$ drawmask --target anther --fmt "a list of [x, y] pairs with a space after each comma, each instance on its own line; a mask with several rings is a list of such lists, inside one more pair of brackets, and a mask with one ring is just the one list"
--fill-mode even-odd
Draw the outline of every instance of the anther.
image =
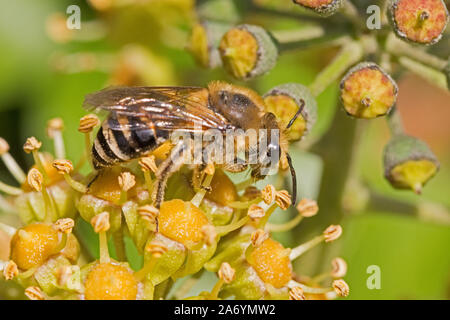
[[261, 196], [264, 202], [269, 205], [270, 204], [271, 204], [275, 201], [276, 197], [276, 190], [274, 186], [269, 184], [268, 183], [261, 191]]
[[31, 300], [45, 300], [45, 297], [42, 291], [39, 287], [35, 286], [32, 286], [25, 289], [25, 295]]
[[159, 258], [167, 252], [168, 250], [167, 246], [161, 242], [160, 242], [155, 241], [148, 244], [145, 249], [148, 252], [155, 258]]
[[258, 229], [251, 234], [251, 241], [252, 245], [256, 248], [263, 244], [264, 241], [269, 238], [269, 233], [268, 233], [261, 229]]
[[88, 115], [82, 117], [79, 124], [78, 131], [84, 133], [90, 133], [93, 129], [95, 127], [99, 125], [100, 124], [100, 120], [99, 119], [96, 115], [92, 114], [88, 114]]
[[281, 191], [277, 191], [275, 197], [275, 201], [279, 207], [283, 210], [284, 210], [288, 209], [291, 204], [292, 204], [291, 197], [287, 191], [285, 190], [279, 190]]
[[339, 225], [330, 225], [323, 233], [325, 240], [325, 242], [331, 242], [337, 239], [341, 236], [342, 232], [342, 227]]
[[26, 153], [30, 153], [34, 151], [38, 151], [41, 147], [42, 146], [42, 142], [38, 141], [35, 137], [31, 137], [27, 139], [23, 147], [23, 148]]
[[265, 216], [265, 212], [264, 209], [256, 204], [252, 204], [249, 208], [247, 214], [250, 219], [254, 220], [262, 218]]
[[316, 201], [314, 200], [307, 199], [305, 198], [300, 201], [296, 207], [297, 211], [304, 217], [311, 217], [317, 214], [319, 208]]
[[332, 286], [335, 292], [341, 297], [347, 297], [349, 294], [349, 287], [347, 283], [344, 280], [341, 279], [333, 281]]
[[344, 259], [340, 258], [341, 257], [337, 257], [332, 260], [332, 267], [331, 276], [334, 278], [341, 278], [345, 276], [347, 272], [347, 264]]
[[297, 286], [298, 287], [293, 287], [293, 288], [289, 290], [289, 300], [306, 300], [303, 289], [301, 287]]
[[3, 274], [6, 280], [11, 280], [16, 277], [19, 273], [18, 267], [16, 263], [14, 261], [10, 260], [6, 265], [3, 270]]
[[218, 273], [219, 278], [228, 284], [232, 282], [235, 278], [235, 270], [231, 267], [229, 263], [225, 262], [224, 261], [221, 265], [219, 270]]
[[138, 213], [141, 217], [141, 218], [154, 224], [159, 214], [159, 209], [158, 209], [152, 205], [145, 205], [138, 208]]
[[92, 218], [90, 222], [93, 227], [95, 232], [97, 233], [104, 232], [108, 231], [110, 228], [109, 213], [106, 211], [96, 215]]
[[74, 168], [72, 163], [70, 160], [62, 159], [56, 159], [58, 160], [53, 161], [52, 165], [59, 173], [64, 174], [69, 174], [72, 172]]
[[140, 166], [143, 171], [152, 171], [154, 174], [157, 170], [157, 168], [154, 155], [150, 155], [150, 156], [140, 158], [139, 161], [138, 160]]
[[54, 229], [62, 233], [67, 234], [71, 233], [73, 228], [75, 224], [73, 219], [69, 218], [60, 218], [62, 219], [58, 219], [53, 225]]
[[129, 172], [122, 172], [119, 176], [118, 178], [118, 182], [121, 189], [126, 192], [133, 188], [134, 187], [136, 183], [135, 176]]
[[36, 191], [41, 191], [42, 189], [43, 179], [44, 179], [42, 174], [39, 170], [35, 168], [31, 168], [28, 173], [27, 177], [27, 181], [30, 186]]

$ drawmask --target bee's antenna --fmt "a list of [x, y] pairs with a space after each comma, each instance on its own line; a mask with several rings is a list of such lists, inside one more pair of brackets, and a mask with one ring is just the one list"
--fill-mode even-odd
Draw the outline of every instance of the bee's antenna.
[[289, 166], [292, 179], [292, 205], [295, 205], [296, 201], [297, 193], [297, 184], [296, 173], [292, 163], [292, 160], [289, 154], [287, 152], [286, 155]]
[[305, 101], [302, 99], [300, 99], [301, 103], [301, 104], [298, 110], [291, 120], [289, 122], [287, 126], [286, 125], [286, 129], [289, 129], [293, 124], [298, 117], [301, 113], [303, 110], [305, 105]]

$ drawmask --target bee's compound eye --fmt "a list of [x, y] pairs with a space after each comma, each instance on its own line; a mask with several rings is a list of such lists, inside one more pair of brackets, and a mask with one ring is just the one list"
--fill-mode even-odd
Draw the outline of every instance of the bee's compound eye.
[[245, 96], [241, 94], [234, 94], [232, 100], [233, 104], [237, 105], [246, 106], [250, 105], [251, 103], [251, 102], [248, 97]]

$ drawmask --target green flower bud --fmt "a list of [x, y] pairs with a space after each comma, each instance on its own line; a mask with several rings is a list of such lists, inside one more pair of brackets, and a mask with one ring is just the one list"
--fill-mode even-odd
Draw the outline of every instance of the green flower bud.
[[241, 262], [231, 265], [236, 271], [235, 279], [229, 284], [224, 285], [221, 290], [220, 295], [221, 298], [226, 298], [230, 296], [235, 296], [235, 299], [242, 300], [258, 300], [264, 297], [265, 291], [265, 286], [264, 282], [260, 279], [253, 268], [249, 265], [243, 261], [239, 261]]
[[281, 123], [282, 127], [286, 127], [297, 112], [304, 101], [305, 104], [301, 113], [292, 125], [287, 131], [288, 139], [294, 141], [302, 139], [312, 128], [317, 118], [317, 102], [307, 87], [296, 83], [287, 83], [275, 87], [263, 96], [266, 108], [266, 111], [275, 114]]
[[220, 226], [225, 225], [230, 222], [233, 214], [233, 209], [229, 207], [220, 205], [208, 199], [204, 199], [201, 204], [200, 207], [211, 222], [215, 226]]
[[121, 207], [115, 205], [108, 201], [101, 199], [89, 194], [86, 194], [81, 196], [79, 200], [76, 203], [76, 207], [80, 213], [81, 217], [85, 220], [90, 223], [91, 219], [95, 216], [105, 211], [109, 213], [109, 217], [110, 227], [109, 231], [114, 232], [120, 229], [121, 225]]
[[122, 207], [122, 211], [129, 234], [135, 244], [138, 251], [142, 253], [147, 242], [148, 238], [155, 226], [153, 222], [139, 214], [139, 205], [132, 201], [127, 201]]
[[399, 135], [393, 137], [386, 146], [384, 152], [384, 160], [385, 176], [393, 187], [401, 189], [411, 189], [419, 195], [423, 187], [431, 177], [433, 177], [439, 169], [439, 162], [426, 143], [414, 137], [403, 135]]
[[[45, 219], [46, 209], [43, 196], [41, 192], [27, 192], [20, 195], [15, 199], [15, 203], [22, 221], [26, 224], [43, 221]], [[61, 181], [56, 184], [54, 184], [48, 188], [48, 192], [52, 194], [52, 197], [56, 206], [56, 211], [58, 214], [58, 218], [68, 217], [73, 219], [76, 215], [76, 209], [74, 205], [75, 192], [73, 190], [65, 181]]]
[[397, 85], [393, 79], [376, 64], [371, 62], [362, 62], [349, 70], [340, 83], [340, 97], [346, 112], [351, 116], [358, 118], [372, 119], [373, 118], [386, 115], [396, 103], [398, 89]]
[[192, 29], [192, 30], [189, 42], [189, 49], [198, 64], [205, 68], [214, 68], [219, 66], [222, 64], [218, 50], [218, 46], [222, 37], [229, 28], [229, 25], [215, 22], [206, 21], [202, 23], [197, 23]]
[[81, 290], [81, 275], [79, 266], [74, 266], [63, 256], [60, 255], [47, 261], [45, 264], [38, 268], [34, 274], [34, 278], [41, 288], [47, 295], [52, 296], [63, 293], [67, 291], [78, 292]]
[[434, 44], [440, 40], [448, 22], [449, 18], [449, 13], [443, 0], [391, 0], [388, 12], [394, 29], [397, 36], [402, 39], [417, 43], [429, 45]]
[[294, 3], [313, 11], [325, 17], [330, 16], [334, 14], [342, 7], [343, 1], [341, 0], [293, 0]]
[[241, 235], [236, 235], [232, 237], [228, 237], [224, 238], [219, 243], [216, 251], [214, 257], [207, 262], [204, 266], [206, 270], [213, 272], [217, 272], [223, 262], [231, 261], [235, 261], [243, 257], [243, 253], [250, 243], [250, 234], [245, 234]]
[[216, 248], [216, 242], [211, 245], [207, 245], [206, 243], [202, 244], [200, 248], [195, 248], [188, 250], [186, 260], [182, 267], [175, 273], [173, 277], [175, 279], [184, 277], [188, 275], [194, 274], [201, 270], [206, 262], [214, 255]]
[[261, 27], [253, 25], [244, 24], [231, 29], [223, 36], [219, 46], [219, 50], [224, 68], [236, 78], [247, 80], [264, 74], [268, 72], [275, 66], [278, 55], [278, 50], [274, 38], [265, 30]]
[[[183, 265], [185, 263], [187, 252], [186, 248], [181, 244], [177, 242], [166, 237], [159, 233], [155, 234], [152, 234], [149, 239], [147, 245], [154, 243], [160, 243], [167, 248], [167, 252], [162, 256], [158, 258], [158, 261], [152, 270], [148, 273], [146, 277], [149, 282], [154, 286], [156, 286], [175, 274]], [[151, 259], [152, 259], [152, 253], [147, 251], [146, 251], [144, 255], [144, 263]]]

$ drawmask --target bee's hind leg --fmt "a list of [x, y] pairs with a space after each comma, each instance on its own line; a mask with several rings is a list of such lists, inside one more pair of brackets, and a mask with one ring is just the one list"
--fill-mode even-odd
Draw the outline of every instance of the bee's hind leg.
[[164, 199], [165, 190], [167, 181], [172, 174], [176, 171], [180, 169], [182, 165], [186, 163], [186, 152], [192, 152], [192, 145], [191, 141], [182, 141], [177, 145], [173, 148], [169, 156], [158, 168], [156, 175], [156, 180], [153, 189], [152, 198], [154, 206], [159, 209]]

